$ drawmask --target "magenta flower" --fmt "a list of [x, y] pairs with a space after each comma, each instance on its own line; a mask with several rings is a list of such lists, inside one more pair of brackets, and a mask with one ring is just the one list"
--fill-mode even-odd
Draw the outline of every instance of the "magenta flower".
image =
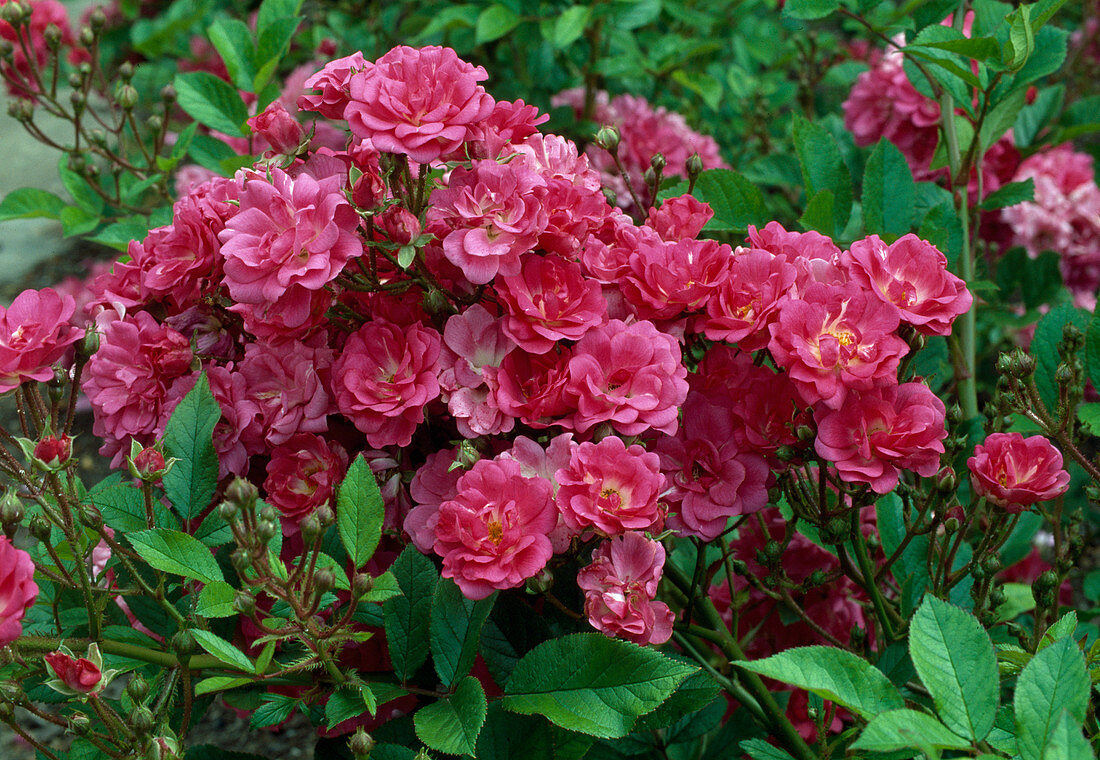
[[572, 451], [568, 466], [557, 471], [557, 504], [566, 525], [576, 530], [594, 528], [606, 535], [615, 535], [632, 530], [659, 529], [664, 517], [659, 498], [665, 487], [665, 476], [661, 474], [659, 457], [636, 444], [629, 447], [619, 438], [610, 436], [597, 443], [582, 443]]
[[550, 481], [539, 477], [523, 477], [518, 462], [500, 459], [479, 461], [459, 479], [457, 497], [440, 505], [435, 531], [434, 551], [443, 558], [443, 577], [452, 578], [468, 599], [483, 599], [497, 589], [515, 588], [538, 573], [554, 553], [548, 534], [554, 529], [557, 519]]
[[85, 332], [69, 323], [75, 311], [75, 302], [72, 296], [59, 294], [51, 288], [39, 290], [26, 290], [19, 294], [6, 310], [0, 305], [0, 393], [9, 392], [28, 380], [47, 381], [54, 377], [53, 365], [62, 358], [69, 346], [82, 338]]
[[399, 45], [372, 64], [352, 75], [348, 84], [350, 99], [343, 114], [353, 134], [362, 138], [369, 138], [379, 151], [406, 154], [414, 161], [427, 164], [455, 151], [467, 140], [470, 129], [493, 113], [494, 101], [478, 83], [488, 78], [485, 69], [460, 60], [453, 49], [433, 46], [417, 49]]
[[976, 446], [974, 455], [967, 460], [975, 493], [1013, 514], [1018, 513], [1038, 502], [1052, 500], [1068, 491], [1070, 475], [1063, 467], [1062, 453], [1044, 437], [1036, 434], [1025, 439], [1019, 432], [1008, 433], [992, 433], [983, 443]]
[[731, 247], [712, 240], [683, 239], [674, 241], [655, 240], [643, 238], [640, 245], [629, 256], [621, 285], [624, 296], [641, 317], [651, 319], [670, 319], [704, 308], [707, 302], [728, 280], [734, 259]]
[[912, 325], [920, 332], [927, 335], [948, 335], [955, 318], [969, 310], [973, 299], [964, 282], [948, 270], [946, 257], [936, 247], [912, 234], [908, 234], [888, 246], [875, 235], [853, 243], [850, 250], [842, 253], [842, 263], [852, 280], [862, 285], [884, 302], [895, 307], [902, 322]]
[[[250, 343], [245, 348], [245, 355], [237, 370], [244, 379], [249, 399], [254, 402], [258, 411], [258, 425], [249, 429], [244, 442], [254, 454], [270, 446], [282, 445], [298, 433], [325, 433], [328, 428], [327, 415], [336, 411], [327, 390], [333, 359], [333, 351], [326, 347], [315, 348], [297, 341], [288, 341], [275, 348], [261, 343]], [[252, 440], [254, 434], [260, 440]]]
[[734, 257], [730, 274], [711, 299], [706, 302], [707, 316], [703, 322], [706, 337], [711, 340], [723, 340], [738, 344], [743, 351], [754, 351], [766, 346], [771, 337], [767, 327], [778, 317], [778, 308], [781, 301], [788, 296], [798, 274], [795, 266], [787, 262], [785, 255], [777, 256], [760, 249], [750, 249]]
[[585, 611], [593, 627], [610, 637], [617, 637], [639, 644], [662, 644], [671, 637], [674, 615], [665, 603], [654, 601], [665, 561], [665, 552], [660, 543], [646, 539], [641, 533], [630, 532], [604, 542], [594, 551], [591, 565], [580, 570], [577, 576], [577, 585], [585, 591]]
[[491, 392], [487, 402], [505, 415], [516, 418], [533, 427], [542, 428], [557, 424], [569, 427], [572, 421], [565, 417], [574, 409], [566, 395], [566, 385], [569, 379], [568, 366], [573, 354], [568, 346], [561, 346], [544, 354], [533, 354], [517, 349], [505, 356], [498, 367], [485, 367], [484, 371]]
[[22, 633], [22, 620], [27, 610], [33, 605], [39, 590], [33, 578], [35, 570], [33, 561], [28, 553], [13, 546], [8, 537], [0, 536], [0, 646], [5, 646], [15, 641]]
[[437, 332], [418, 323], [405, 328], [383, 320], [375, 320], [364, 325], [350, 337], [332, 371], [332, 382], [338, 408], [365, 434], [371, 447], [378, 448], [390, 445], [408, 446], [414, 431], [423, 419], [425, 405], [440, 395], [438, 377], [441, 337]]
[[509, 314], [503, 322], [503, 332], [524, 350], [536, 354], [549, 352], [560, 340], [577, 340], [591, 328], [605, 322], [607, 306], [597, 282], [585, 279], [579, 265], [556, 256], [529, 256], [524, 258], [521, 272], [515, 276], [499, 278], [496, 287], [499, 299]]
[[332, 503], [337, 489], [347, 469], [348, 459], [346, 452], [339, 444], [330, 443], [320, 436], [304, 433], [292, 437], [283, 444], [274, 448], [266, 468], [267, 476], [263, 484], [268, 502], [280, 510], [285, 519], [295, 522], [299, 522], [323, 504]]
[[601, 422], [609, 422], [623, 435], [636, 435], [650, 428], [674, 435], [678, 422], [678, 407], [685, 400], [688, 388], [686, 379], [687, 371], [682, 363], [680, 349], [675, 339], [659, 331], [651, 322], [641, 321], [629, 325], [619, 320], [612, 320], [606, 324], [592, 329], [576, 344], [568, 366], [567, 394], [576, 400], [576, 412], [573, 418], [575, 429], [582, 434]]
[[309, 93], [299, 96], [297, 103], [298, 108], [304, 111], [314, 111], [328, 119], [341, 120], [349, 99], [349, 81], [356, 72], [374, 65], [367, 62], [360, 51], [351, 55], [331, 61], [324, 66], [322, 70], [309, 77], [304, 83], [304, 88], [310, 90], [319, 90], [319, 93]]

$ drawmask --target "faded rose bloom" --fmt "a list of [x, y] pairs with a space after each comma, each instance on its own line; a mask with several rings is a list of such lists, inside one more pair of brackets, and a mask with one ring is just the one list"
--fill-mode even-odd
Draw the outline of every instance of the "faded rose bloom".
[[665, 551], [659, 542], [648, 540], [641, 533], [629, 532], [604, 542], [593, 552], [592, 563], [578, 572], [577, 585], [585, 591], [585, 612], [593, 627], [610, 637], [617, 637], [639, 644], [662, 644], [671, 637], [674, 615], [665, 603], [654, 601], [665, 561]]
[[660, 529], [664, 517], [659, 498], [665, 487], [665, 477], [661, 474], [659, 456], [635, 444], [628, 448], [620, 438], [611, 435], [597, 443], [582, 443], [572, 451], [568, 466], [557, 471], [555, 479], [558, 484], [556, 501], [566, 525], [576, 530], [594, 528], [606, 535], [616, 535], [632, 530]]
[[897, 487], [900, 469], [911, 470], [927, 478], [938, 472], [946, 436], [944, 403], [923, 383], [906, 383], [901, 385], [849, 393], [840, 409], [834, 410], [822, 407], [817, 410], [818, 433], [815, 444], [816, 453], [834, 463], [841, 479], [848, 482], [869, 484], [876, 493], [885, 494]]
[[25, 290], [17, 296], [8, 308], [0, 307], [0, 393], [9, 392], [28, 380], [47, 381], [54, 377], [53, 365], [63, 357], [69, 347], [83, 337], [85, 331], [73, 326], [70, 321], [75, 313], [75, 302], [72, 296], [59, 294], [50, 287], [39, 290]]
[[427, 164], [455, 151], [468, 139], [470, 129], [493, 113], [494, 101], [477, 82], [488, 79], [485, 69], [462, 61], [452, 49], [434, 46], [417, 49], [398, 45], [374, 63], [351, 75], [348, 84], [350, 99], [343, 113], [353, 134], [370, 139], [379, 151], [405, 154], [418, 163]]
[[976, 446], [974, 454], [967, 462], [975, 492], [1011, 514], [1016, 514], [1039, 502], [1052, 500], [1068, 491], [1070, 475], [1063, 467], [1063, 454], [1046, 438], [1038, 434], [1025, 438], [1018, 432], [990, 434], [983, 443]]
[[841, 261], [852, 280], [861, 284], [884, 302], [895, 307], [902, 322], [912, 325], [924, 335], [949, 335], [955, 318], [969, 310], [973, 299], [964, 282], [947, 270], [947, 258], [936, 247], [912, 234], [908, 234], [888, 246], [875, 234], [853, 243], [850, 250], [843, 252]]
[[515, 588], [538, 573], [552, 556], [552, 545], [548, 536], [558, 521], [550, 481], [539, 477], [523, 477], [518, 462], [502, 460], [479, 460], [457, 483], [457, 497], [440, 505], [435, 531], [434, 551], [443, 558], [443, 577], [452, 578], [468, 599], [483, 599], [497, 589]]
[[274, 448], [266, 468], [267, 476], [263, 485], [267, 501], [278, 509], [287, 520], [299, 522], [323, 504], [332, 502], [348, 466], [348, 456], [342, 447], [319, 436], [306, 433], [295, 435], [281, 445]]
[[408, 446], [417, 426], [423, 421], [425, 405], [440, 395], [438, 378], [441, 336], [434, 330], [416, 323], [404, 329], [384, 320], [375, 320], [364, 325], [350, 337], [332, 371], [333, 385], [337, 406], [366, 436], [371, 447], [376, 448], [392, 445]]
[[333, 351], [326, 347], [316, 347], [290, 340], [276, 348], [260, 343], [251, 343], [246, 346], [244, 358], [237, 370], [243, 376], [249, 399], [254, 401], [258, 410], [258, 427], [248, 427], [244, 437], [250, 453], [261, 453], [266, 447], [284, 444], [297, 433], [325, 433], [328, 428], [327, 416], [336, 410], [327, 389], [333, 360]]
[[267, 142], [277, 154], [291, 155], [296, 154], [305, 137], [305, 131], [302, 126], [287, 110], [280, 101], [274, 101], [261, 113], [248, 119], [247, 124], [252, 129], [253, 133]]
[[39, 590], [33, 578], [35, 570], [33, 561], [28, 553], [13, 546], [7, 536], [0, 536], [0, 646], [5, 646], [15, 641], [22, 633], [21, 623], [26, 611], [33, 605]]
[[362, 69], [374, 65], [367, 62], [361, 52], [357, 51], [351, 55], [331, 61], [325, 65], [323, 69], [305, 80], [304, 88], [308, 90], [320, 90], [320, 92], [303, 94], [297, 100], [297, 105], [301, 110], [316, 112], [328, 119], [341, 120], [349, 98], [348, 84], [353, 74]]

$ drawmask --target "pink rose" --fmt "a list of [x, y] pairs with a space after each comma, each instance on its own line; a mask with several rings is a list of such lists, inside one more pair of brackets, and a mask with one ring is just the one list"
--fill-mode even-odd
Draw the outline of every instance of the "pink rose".
[[373, 65], [366, 61], [361, 52], [357, 51], [351, 55], [331, 61], [324, 66], [322, 70], [309, 77], [304, 83], [304, 88], [308, 90], [320, 90], [320, 93], [309, 93], [299, 96], [297, 103], [299, 109], [318, 113], [326, 118], [337, 120], [342, 119], [344, 111], [349, 99], [348, 84], [353, 74], [362, 69]]
[[59, 294], [51, 288], [39, 290], [26, 290], [19, 294], [7, 309], [0, 306], [0, 394], [12, 390], [27, 380], [47, 381], [54, 377], [52, 365], [62, 358], [68, 347], [82, 338], [85, 332], [69, 323], [75, 311], [75, 302], [72, 296]]
[[550, 481], [540, 477], [524, 477], [518, 462], [500, 459], [479, 461], [458, 480], [456, 497], [440, 505], [435, 531], [434, 551], [443, 558], [443, 577], [453, 578], [468, 599], [483, 599], [495, 590], [517, 587], [540, 571], [553, 554], [549, 535], [558, 521]]
[[975, 492], [1014, 515], [1036, 503], [1053, 499], [1068, 491], [1070, 475], [1063, 467], [1062, 453], [1044, 437], [1037, 435], [1025, 438], [1018, 432], [1008, 433], [992, 433], [983, 443], [976, 446], [974, 454], [967, 462]]
[[496, 291], [509, 316], [503, 321], [503, 332], [524, 350], [533, 353], [544, 353], [552, 349], [560, 340], [577, 340], [591, 328], [605, 321], [607, 307], [598, 282], [585, 279], [579, 265], [556, 256], [529, 256], [524, 258], [521, 272], [514, 276], [498, 278]]
[[35, 567], [29, 553], [14, 547], [7, 537], [0, 535], [0, 646], [5, 646], [15, 641], [22, 633], [21, 623], [26, 611], [33, 605], [39, 590], [33, 579]]
[[664, 515], [658, 499], [665, 488], [665, 477], [661, 474], [659, 457], [638, 445], [627, 446], [620, 438], [611, 435], [597, 443], [582, 443], [572, 451], [568, 466], [556, 472], [558, 486], [556, 501], [566, 525], [576, 530], [592, 527], [608, 536], [632, 530], [660, 529]]
[[292, 155], [296, 154], [305, 137], [305, 132], [301, 125], [287, 110], [280, 101], [274, 101], [261, 113], [249, 119], [247, 123], [256, 136], [266, 141], [277, 154]]
[[578, 572], [577, 585], [585, 591], [585, 611], [593, 627], [610, 637], [617, 637], [639, 644], [662, 644], [671, 637], [674, 615], [665, 603], [654, 601], [665, 561], [665, 552], [660, 543], [646, 539], [641, 533], [629, 532], [604, 542], [593, 553], [592, 563]]
[[69, 689], [78, 694], [87, 695], [97, 693], [105, 685], [101, 668], [87, 658], [76, 658], [59, 650], [45, 655], [44, 660], [56, 678], [60, 681]]
[[350, 98], [343, 115], [354, 135], [370, 139], [380, 152], [407, 154], [415, 162], [427, 164], [455, 151], [467, 140], [470, 129], [492, 113], [495, 102], [478, 82], [489, 78], [485, 70], [460, 60], [453, 49], [435, 46], [417, 49], [400, 45], [392, 49], [374, 63], [351, 75], [348, 86]]
[[323, 504], [332, 502], [335, 492], [347, 469], [348, 457], [342, 447], [335, 443], [329, 444], [323, 437], [301, 432], [274, 449], [266, 467], [267, 477], [263, 483], [268, 502], [280, 510], [284, 518], [298, 523]]

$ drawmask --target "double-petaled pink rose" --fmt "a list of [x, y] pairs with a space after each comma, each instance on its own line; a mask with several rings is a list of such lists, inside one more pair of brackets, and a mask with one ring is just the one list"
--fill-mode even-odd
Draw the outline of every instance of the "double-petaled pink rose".
[[1039, 502], [1048, 501], [1065, 493], [1069, 485], [1070, 475], [1063, 467], [1062, 453], [1041, 435], [1026, 437], [1017, 432], [990, 434], [983, 443], [976, 446], [974, 454], [967, 462], [975, 492], [1010, 513], [1015, 514]]
[[610, 637], [617, 637], [640, 644], [662, 644], [671, 637], [674, 615], [666, 604], [654, 600], [663, 571], [665, 552], [660, 543], [647, 539], [640, 533], [630, 532], [606, 541], [594, 551], [592, 563], [578, 572], [577, 584], [585, 593], [585, 612], [593, 627]]
[[557, 471], [557, 504], [566, 525], [576, 530], [593, 528], [608, 536], [632, 530], [646, 530], [661, 527], [664, 515], [659, 500], [666, 483], [657, 454], [649, 452], [639, 445], [627, 446], [620, 438], [610, 436], [597, 443], [582, 443], [572, 451], [568, 466]]
[[80, 339], [85, 332], [69, 324], [76, 307], [72, 296], [59, 294], [51, 288], [40, 290], [26, 290], [19, 294], [7, 309], [0, 306], [0, 394], [12, 390], [27, 380], [47, 381], [54, 377], [53, 364], [61, 359], [68, 347]]
[[33, 561], [28, 553], [13, 546], [8, 537], [0, 536], [0, 646], [5, 646], [16, 640], [22, 633], [22, 620], [27, 610], [33, 605], [39, 590], [33, 578], [35, 569]]

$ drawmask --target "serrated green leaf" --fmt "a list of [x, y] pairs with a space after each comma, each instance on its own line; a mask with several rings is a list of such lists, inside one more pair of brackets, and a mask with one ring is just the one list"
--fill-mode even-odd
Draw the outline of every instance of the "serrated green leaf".
[[793, 756], [785, 750], [772, 744], [765, 740], [760, 738], [753, 738], [741, 743], [739, 748], [741, 752], [753, 760], [795, 760]]
[[[88, 494], [89, 500], [99, 509], [105, 525], [122, 534], [127, 534], [148, 529], [143, 493], [131, 483], [99, 483]], [[178, 520], [158, 502], [153, 502], [154, 524], [168, 529], [179, 529]]]
[[385, 513], [384, 502], [374, 476], [364, 457], [359, 456], [352, 464], [339, 488], [337, 499], [337, 523], [340, 537], [355, 568], [360, 568], [371, 558], [380, 539]]
[[1010, 182], [984, 198], [978, 207], [985, 211], [998, 209], [1034, 200], [1034, 181], [1031, 177], [1019, 182]]
[[1091, 683], [1082, 652], [1073, 639], [1067, 636], [1058, 640], [1035, 654], [1018, 678], [1014, 701], [1017, 749], [1023, 760], [1041, 760], [1048, 756], [1045, 751], [1063, 713], [1068, 713], [1079, 726], [1084, 719], [1088, 706]]
[[908, 233], [914, 221], [913, 214], [916, 197], [916, 188], [906, 159], [896, 147], [884, 138], [875, 147], [865, 166], [862, 193], [862, 207], [865, 231], [869, 234], [900, 236]]
[[299, 699], [281, 694], [268, 693], [261, 696], [262, 703], [253, 713], [250, 720], [251, 727], [255, 729], [264, 728], [276, 725], [286, 720], [300, 704]]
[[[700, 670], [690, 676], [677, 687], [676, 691], [655, 710], [639, 717], [633, 728], [633, 732], [655, 730], [673, 726], [665, 733], [671, 742], [674, 738], [678, 741], [686, 740], [684, 734], [675, 730], [683, 720], [695, 724], [696, 713], [714, 702], [720, 690], [713, 678], [704, 671]], [[721, 702], [723, 713], [726, 705]]]
[[1005, 17], [1009, 27], [1009, 37], [1005, 45], [1001, 61], [1011, 70], [1017, 70], [1021, 68], [1030, 56], [1035, 47], [1034, 31], [1030, 22], [1030, 6], [1025, 4], [1018, 7]]
[[56, 194], [35, 188], [24, 187], [16, 189], [6, 194], [0, 204], [0, 221], [23, 218], [43, 218], [58, 219], [62, 208], [66, 204]]
[[133, 548], [149, 565], [161, 571], [209, 583], [224, 580], [222, 573], [209, 549], [192, 536], [178, 531], [161, 528], [155, 528], [126, 535]]
[[255, 76], [254, 47], [251, 31], [245, 23], [238, 19], [223, 18], [217, 20], [208, 27], [207, 34], [225, 65], [231, 80], [238, 89], [251, 92]]
[[799, 19], [810, 20], [822, 18], [836, 11], [839, 7], [839, 0], [788, 0], [784, 6], [782, 11], [784, 15]]
[[429, 651], [430, 612], [427, 605], [421, 601], [433, 598], [438, 575], [432, 562], [410, 545], [402, 553], [394, 563], [391, 570], [403, 594], [387, 599], [383, 604], [386, 637], [395, 675], [403, 682], [411, 678], [427, 658]]
[[1039, 320], [1028, 352], [1036, 359], [1035, 381], [1041, 400], [1052, 412], [1057, 405], [1058, 391], [1055, 374], [1061, 360], [1057, 348], [1062, 338], [1065, 325], [1073, 323], [1083, 332], [1088, 333], [1090, 314], [1069, 304], [1062, 304], [1053, 308]]
[[233, 604], [237, 591], [229, 584], [223, 581], [215, 581], [205, 585], [199, 595], [196, 605], [195, 612], [200, 616], [206, 618], [222, 618], [234, 616], [236, 613]]
[[182, 109], [198, 122], [228, 135], [238, 137], [244, 136], [243, 126], [249, 115], [247, 107], [234, 87], [209, 72], [199, 71], [176, 74], [173, 83], [177, 93], [177, 102]]
[[1057, 621], [1047, 629], [1043, 635], [1037, 648], [1038, 652], [1061, 639], [1074, 636], [1079, 622], [1076, 610], [1071, 610], [1064, 615]]
[[193, 628], [190, 632], [198, 644], [208, 653], [222, 662], [244, 672], [255, 673], [255, 665], [240, 649], [209, 631]]
[[668, 658], [656, 651], [594, 633], [581, 633], [550, 640], [532, 649], [517, 663], [505, 686], [504, 708], [514, 712], [544, 715], [560, 727], [604, 738], [617, 738], [628, 734], [637, 718], [656, 708], [696, 669]]
[[1088, 740], [1083, 736], [1081, 723], [1076, 721], [1067, 713], [1063, 713], [1055, 724], [1043, 753], [1044, 760], [1095, 760], [1096, 756], [1090, 747]]
[[264, 94], [279, 64], [289, 47], [290, 43], [302, 20], [296, 17], [285, 17], [274, 21], [260, 32], [257, 42], [256, 54], [257, 72], [253, 85], [253, 90], [261, 94], [262, 103], [274, 99]]
[[332, 694], [325, 706], [325, 716], [328, 728], [331, 729], [338, 724], [357, 717], [367, 713], [367, 707], [358, 688], [351, 686], [345, 686]]
[[1065, 61], [1067, 56], [1069, 35], [1067, 31], [1053, 27], [1046, 27], [1035, 35], [1035, 49], [1025, 64], [1016, 74], [1013, 84], [1018, 87], [1022, 87], [1028, 83], [1057, 72]]
[[482, 10], [477, 19], [475, 41], [479, 45], [496, 40], [512, 31], [520, 22], [520, 18], [516, 12], [502, 4], [494, 4]]
[[79, 206], [66, 206], [61, 210], [60, 220], [64, 237], [75, 237], [87, 234], [96, 228], [100, 222], [100, 217]]
[[904, 707], [904, 701], [894, 685], [879, 671], [857, 655], [837, 648], [822, 646], [808, 646], [789, 649], [765, 659], [751, 662], [737, 660], [736, 666], [770, 678], [792, 684], [846, 707], [867, 719], [879, 713]]
[[846, 226], [850, 215], [853, 197], [850, 173], [843, 159], [835, 138], [827, 130], [795, 114], [793, 136], [795, 147], [802, 169], [807, 198], [811, 201], [807, 206], [807, 212], [818, 194], [826, 190], [832, 193], [832, 224], [831, 234], [838, 235]]
[[913, 664], [933, 699], [939, 716], [946, 726], [959, 735], [982, 741], [993, 726], [998, 706], [998, 673], [995, 653], [988, 635], [978, 620], [961, 609], [929, 595], [914, 615], [910, 625], [910, 654]]
[[164, 436], [164, 444], [167, 455], [179, 459], [163, 477], [165, 493], [175, 509], [185, 520], [197, 517], [210, 503], [216, 489], [219, 471], [218, 457], [213, 444], [213, 432], [222, 415], [221, 409], [211, 392], [204, 372], [199, 378], [194, 387], [177, 405], [168, 422]]
[[475, 757], [481, 760], [555, 760], [555, 750], [551, 725], [544, 719], [538, 716], [519, 715], [505, 711], [498, 700], [489, 704], [486, 720], [478, 737]]
[[256, 23], [257, 29], [261, 32], [277, 21], [290, 17], [296, 17], [299, 13], [304, 0], [264, 0], [261, 4], [257, 16]]
[[380, 603], [401, 594], [401, 589], [396, 579], [391, 571], [386, 572], [374, 578], [373, 586], [369, 592], [361, 598], [361, 602], [369, 602]]
[[472, 676], [467, 676], [460, 682], [451, 696], [421, 708], [414, 716], [414, 724], [417, 736], [428, 747], [444, 753], [456, 755], [471, 755], [475, 752], [477, 739], [487, 714], [487, 700], [480, 682]]
[[250, 678], [235, 677], [229, 676], [217, 676], [204, 679], [196, 683], [195, 688], [195, 695], [198, 696], [230, 690], [238, 687], [253, 684], [254, 680]]
[[832, 190], [824, 189], [818, 192], [808, 200], [806, 207], [798, 222], [801, 227], [808, 231], [817, 231], [828, 236], [835, 234], [835, 216], [834, 212], [835, 198]]
[[469, 673], [477, 653], [481, 629], [493, 606], [495, 595], [476, 601], [466, 598], [452, 579], [440, 579], [436, 586], [431, 605], [430, 636], [432, 657], [437, 673], [444, 684], [450, 686]]
[[851, 748], [874, 752], [894, 752], [907, 749], [923, 750], [930, 757], [929, 749], [969, 749], [972, 742], [955, 734], [936, 719], [924, 713], [908, 709], [898, 709], [883, 713], [871, 719]]

